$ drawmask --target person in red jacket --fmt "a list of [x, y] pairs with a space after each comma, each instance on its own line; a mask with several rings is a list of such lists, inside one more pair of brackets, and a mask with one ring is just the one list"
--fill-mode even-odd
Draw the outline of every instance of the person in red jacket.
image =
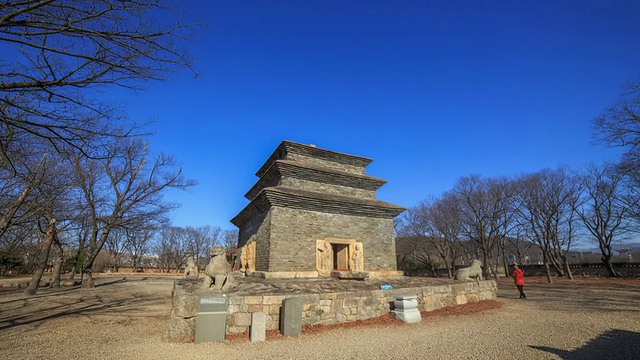
[[514, 282], [520, 294], [520, 299], [526, 299], [526, 295], [523, 290], [524, 286], [524, 271], [516, 264], [514, 264], [514, 270], [513, 274]]

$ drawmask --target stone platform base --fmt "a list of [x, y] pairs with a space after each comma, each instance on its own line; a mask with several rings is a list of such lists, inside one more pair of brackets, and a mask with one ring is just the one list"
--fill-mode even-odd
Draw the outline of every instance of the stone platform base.
[[[256, 277], [264, 279], [306, 279], [332, 276], [340, 279], [355, 278], [374, 278], [403, 277], [403, 271], [386, 271], [364, 271], [360, 272], [340, 271], [333, 271], [321, 274], [317, 271], [287, 271], [277, 272], [255, 271], [247, 271], [246, 276]], [[340, 276], [333, 276], [336, 272], [340, 273]]]
[[312, 278], [318, 278], [318, 271], [309, 271], [287, 272], [271, 272], [255, 271], [253, 272], [248, 272], [246, 276], [252, 276], [264, 279], [289, 279]]
[[[228, 300], [228, 311], [226, 325], [226, 334], [247, 332], [251, 324], [251, 313], [263, 311], [266, 315], [266, 330], [278, 329], [279, 319], [282, 302], [285, 298], [300, 298], [303, 304], [302, 325], [327, 325], [379, 317], [392, 311], [390, 304], [399, 296], [417, 296], [419, 311], [432, 311], [440, 308], [487, 300], [496, 299], [497, 285], [494, 280], [466, 282], [442, 279], [395, 277], [384, 279], [371, 279], [360, 281], [349, 281], [333, 279], [290, 279], [274, 280], [247, 277], [239, 279], [240, 283], [226, 293]], [[203, 293], [200, 280], [177, 280], [174, 284], [171, 317], [162, 338], [168, 342], [188, 342], [194, 340], [198, 301], [198, 295]], [[379, 290], [380, 284], [391, 284], [392, 290]]]

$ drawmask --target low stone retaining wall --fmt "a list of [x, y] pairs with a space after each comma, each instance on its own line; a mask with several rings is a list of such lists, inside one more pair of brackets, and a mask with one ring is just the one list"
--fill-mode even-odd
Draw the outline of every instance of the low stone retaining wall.
[[[445, 307], [465, 304], [496, 298], [497, 284], [493, 279], [476, 282], [458, 282], [446, 285], [399, 288], [387, 290], [363, 290], [352, 292], [329, 292], [317, 294], [290, 294], [240, 295], [228, 294], [227, 334], [242, 333], [248, 331], [251, 324], [251, 314], [255, 312], [263, 312], [267, 315], [266, 330], [278, 329], [281, 305], [284, 298], [301, 298], [303, 303], [302, 326], [328, 325], [378, 317], [389, 313], [396, 296], [417, 296], [420, 311], [430, 311]], [[178, 280], [174, 283], [172, 315], [163, 336], [164, 340], [170, 342], [184, 342], [193, 341], [195, 334], [195, 319], [197, 311], [200, 280]]]

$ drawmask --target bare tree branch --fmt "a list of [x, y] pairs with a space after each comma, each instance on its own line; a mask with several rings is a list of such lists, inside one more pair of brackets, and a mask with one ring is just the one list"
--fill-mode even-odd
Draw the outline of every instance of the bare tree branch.
[[99, 98], [98, 91], [114, 86], [137, 89], [149, 81], [166, 79], [169, 74], [180, 68], [192, 69], [192, 59], [177, 46], [186, 39], [194, 24], [185, 24], [175, 20], [176, 10], [168, 7], [161, 0], [112, 0], [94, 1], [48, 0], [2, 2], [0, 9], [0, 45], [3, 50], [0, 54], [0, 123], [38, 138], [44, 139], [60, 151], [68, 147], [81, 151], [86, 156], [99, 157], [103, 142], [101, 138], [121, 138], [137, 133], [117, 113], [116, 108]]

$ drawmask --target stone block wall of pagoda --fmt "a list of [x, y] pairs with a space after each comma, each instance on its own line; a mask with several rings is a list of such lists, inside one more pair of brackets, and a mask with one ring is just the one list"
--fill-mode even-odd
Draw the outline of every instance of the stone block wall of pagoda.
[[332, 272], [364, 273], [372, 275], [397, 275], [393, 226], [393, 219], [403, 211], [402, 207], [377, 200], [375, 191], [387, 182], [367, 175], [365, 169], [372, 159], [332, 151], [289, 141], [283, 141], [256, 174], [260, 179], [245, 195], [250, 202], [232, 221], [239, 229], [239, 246], [241, 250], [242, 268], [248, 275], [279, 278], [330, 276]]

